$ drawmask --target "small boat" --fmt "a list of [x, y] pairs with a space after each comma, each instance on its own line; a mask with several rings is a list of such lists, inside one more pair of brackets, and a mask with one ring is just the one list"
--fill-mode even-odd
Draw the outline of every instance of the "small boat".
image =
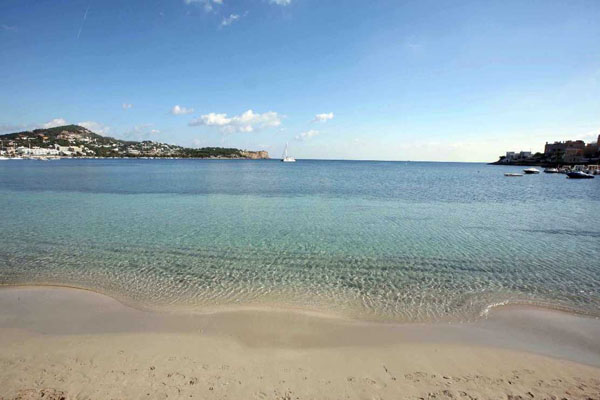
[[575, 171], [567, 173], [567, 177], [570, 179], [592, 179], [595, 177], [594, 176], [588, 173], [586, 173], [582, 171]]
[[523, 174], [517, 173], [504, 173], [504, 176], [511, 177], [519, 177], [523, 176]]
[[0, 157], [0, 161], [9, 160], [11, 159], [9, 157], [1, 156]]
[[539, 174], [540, 172], [541, 171], [535, 168], [527, 168], [522, 171], [526, 174]]
[[283, 156], [282, 157], [282, 162], [296, 162], [296, 159], [288, 155], [288, 145], [286, 142], [286, 144]]
[[545, 170], [544, 168], [544, 173], [559, 173], [559, 170], [556, 168], [546, 168]]

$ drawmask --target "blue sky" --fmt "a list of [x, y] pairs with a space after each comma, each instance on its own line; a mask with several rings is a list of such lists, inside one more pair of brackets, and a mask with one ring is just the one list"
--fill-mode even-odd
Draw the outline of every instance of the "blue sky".
[[189, 0], [3, 0], [0, 4], [0, 131], [6, 132], [63, 123], [81, 123], [102, 134], [131, 139], [148, 139], [190, 146], [225, 146], [265, 150], [278, 157], [287, 141], [292, 155], [300, 158], [489, 161], [508, 150], [542, 150], [546, 140], [577, 139], [591, 140], [600, 133], [600, 1], [465, 1]]

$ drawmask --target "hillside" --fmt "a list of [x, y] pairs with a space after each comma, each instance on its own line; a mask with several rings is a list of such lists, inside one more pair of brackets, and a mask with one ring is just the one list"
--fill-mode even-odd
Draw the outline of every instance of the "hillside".
[[267, 151], [249, 151], [232, 148], [209, 147], [201, 148], [189, 148], [151, 141], [127, 141], [100, 135], [78, 125], [67, 125], [57, 127], [18, 132], [0, 135], [1, 148], [4, 155], [13, 156], [56, 156], [79, 157], [160, 157], [195, 158], [260, 159], [269, 158]]

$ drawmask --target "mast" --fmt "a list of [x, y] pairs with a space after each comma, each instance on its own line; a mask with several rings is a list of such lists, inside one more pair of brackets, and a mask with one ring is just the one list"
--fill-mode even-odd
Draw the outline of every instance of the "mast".
[[283, 158], [286, 159], [288, 156], [288, 144], [286, 141], [285, 151], [284, 149], [284, 154]]

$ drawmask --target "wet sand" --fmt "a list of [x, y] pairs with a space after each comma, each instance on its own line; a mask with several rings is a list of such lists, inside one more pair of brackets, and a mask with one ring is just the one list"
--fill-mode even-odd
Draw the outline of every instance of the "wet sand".
[[422, 324], [370, 323], [291, 312], [267, 310], [239, 310], [201, 315], [158, 313], [133, 309], [103, 295], [83, 290], [48, 287], [6, 287], [0, 289], [0, 399], [45, 399], [137, 399], [193, 398], [206, 399], [476, 399], [600, 399], [600, 321], [567, 313], [524, 307], [504, 307], [493, 309], [486, 320], [462, 324]]

